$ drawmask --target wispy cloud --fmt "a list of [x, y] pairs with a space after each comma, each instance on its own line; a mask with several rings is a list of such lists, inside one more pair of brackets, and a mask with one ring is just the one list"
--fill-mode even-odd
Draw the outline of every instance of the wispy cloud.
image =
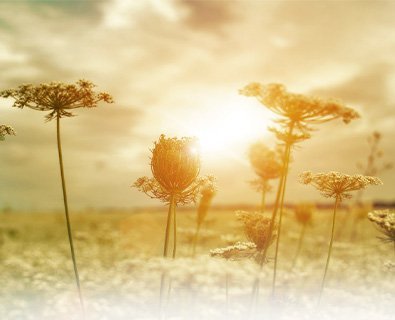
[[[393, 117], [394, 98], [390, 88], [394, 86], [395, 6], [393, 2], [231, 1], [149, 0], [145, 1], [107, 0], [103, 1], [1, 1], [0, 6], [0, 88], [7, 88], [28, 82], [60, 81], [73, 82], [80, 78], [89, 79], [114, 96], [117, 104], [80, 112], [78, 117], [64, 121], [66, 168], [70, 174], [70, 191], [79, 190], [74, 194], [76, 206], [124, 206], [146, 204], [148, 200], [128, 188], [133, 179], [148, 171], [149, 148], [160, 133], [185, 135], [184, 127], [173, 124], [189, 122], [188, 114], [195, 114], [197, 108], [218, 108], [218, 97], [223, 95], [225, 104], [237, 94], [237, 89], [251, 81], [286, 83], [290, 90], [340, 98], [360, 111], [366, 119], [346, 127], [330, 123], [298, 152], [292, 170], [297, 174], [309, 156], [317, 157], [324, 149], [323, 145], [336, 147], [344, 138], [361, 147], [370, 131], [383, 129], [389, 138], [395, 131], [388, 123]], [[1, 145], [0, 198], [4, 203], [20, 207], [22, 197], [24, 207], [57, 207], [58, 168], [54, 156], [53, 125], [43, 123], [43, 115], [32, 111], [10, 109], [8, 101], [0, 101], [1, 120], [17, 127], [18, 135]], [[222, 165], [210, 158], [204, 161], [204, 170], [219, 175], [218, 202], [234, 201], [239, 202], [257, 201], [254, 192], [245, 192], [248, 185], [234, 182], [229, 172], [239, 172], [240, 180], [248, 180], [253, 176], [245, 162], [233, 159]], [[320, 161], [320, 169], [330, 169], [345, 156], [332, 151], [332, 156]], [[381, 196], [388, 199], [392, 197], [391, 184], [394, 174], [388, 173]], [[44, 179], [32, 179], [28, 172], [39, 172], [44, 164], [48, 166]], [[258, 104], [246, 99], [239, 108], [259, 108]], [[236, 145], [234, 151], [242, 160], [246, 150]], [[341, 167], [345, 170], [355, 170], [351, 160]], [[41, 194], [50, 194], [47, 205], [42, 203]], [[388, 156], [394, 156], [395, 149], [387, 144]], [[297, 199], [301, 194], [295, 189], [290, 198]], [[330, 136], [330, 130], [336, 130], [336, 135]]]

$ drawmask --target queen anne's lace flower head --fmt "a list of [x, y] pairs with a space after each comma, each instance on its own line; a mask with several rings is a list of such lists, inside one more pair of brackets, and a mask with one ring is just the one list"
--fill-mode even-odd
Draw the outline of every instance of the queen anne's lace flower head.
[[358, 113], [352, 109], [337, 101], [331, 99], [327, 100], [288, 92], [284, 85], [275, 83], [264, 85], [257, 83], [251, 83], [239, 91], [243, 95], [256, 97], [260, 102], [272, 111], [284, 118], [279, 122], [287, 123], [292, 122], [303, 131], [307, 129], [309, 124], [323, 123], [340, 117], [346, 123], [359, 117]]
[[15, 99], [13, 106], [20, 108], [28, 107], [35, 110], [51, 112], [45, 117], [48, 121], [58, 117], [70, 117], [74, 115], [69, 110], [83, 107], [88, 108], [96, 107], [98, 102], [103, 101], [108, 103], [112, 103], [113, 99], [108, 93], [102, 92], [97, 93], [92, 89], [96, 86], [92, 82], [85, 80], [80, 80], [73, 84], [68, 84], [57, 82], [44, 83], [38, 85], [26, 84], [22, 85], [15, 89], [4, 90], [0, 92], [0, 97], [7, 98], [11, 98]]
[[137, 179], [133, 186], [153, 198], [157, 198], [165, 202], [170, 202], [170, 199], [173, 195], [176, 203], [186, 204], [195, 201], [200, 189], [208, 184], [213, 184], [214, 177], [206, 177], [204, 178], [198, 177], [200, 170], [200, 157], [197, 151], [197, 139], [186, 137], [180, 139], [176, 138], [167, 138], [162, 134], [155, 145], [152, 151], [151, 164], [151, 170], [153, 174], [153, 178], [144, 177]]
[[296, 205], [294, 210], [296, 221], [303, 225], [306, 224], [310, 224], [312, 219], [313, 209], [314, 211], [314, 205], [309, 203], [301, 203], [297, 205]]
[[251, 145], [250, 149], [248, 154], [250, 162], [255, 172], [262, 180], [266, 180], [277, 179], [281, 174], [282, 164], [279, 152], [276, 152], [270, 149], [264, 144], [260, 142], [258, 142]]
[[16, 135], [16, 133], [12, 127], [7, 125], [0, 125], [0, 141], [1, 141], [5, 140], [5, 136], [8, 135]]
[[260, 212], [256, 212], [238, 211], [236, 214], [239, 220], [243, 222], [244, 228], [244, 232], [248, 240], [254, 243], [258, 251], [262, 251], [274, 241], [277, 235], [277, 229], [275, 225], [274, 230], [270, 239], [269, 232], [270, 227], [271, 219]]
[[[258, 83], [251, 83], [239, 91], [242, 95], [257, 98], [260, 103], [281, 117], [277, 121], [283, 128], [283, 130], [276, 129], [272, 129], [279, 139], [289, 145], [291, 145], [309, 138], [309, 132], [313, 129], [309, 126], [341, 118], [346, 124], [360, 116], [357, 112], [338, 101], [331, 99], [326, 100], [318, 98], [288, 92], [283, 84], [272, 83], [265, 85]], [[301, 133], [295, 133], [293, 129], [298, 129]], [[292, 128], [292, 134], [290, 134], [289, 128]]]
[[236, 244], [229, 246], [221, 248], [217, 248], [212, 250], [210, 250], [210, 255], [213, 257], [218, 257], [223, 258], [229, 260], [238, 260], [240, 259], [253, 257], [256, 253], [256, 246], [254, 243], [250, 242], [237, 242]]
[[313, 185], [316, 189], [320, 191], [323, 196], [331, 198], [336, 198], [340, 200], [340, 201], [345, 198], [351, 198], [352, 196], [349, 192], [363, 189], [370, 185], [382, 185], [382, 182], [379, 178], [375, 177], [360, 175], [350, 175], [344, 174], [337, 172], [332, 171], [327, 173], [321, 173], [313, 174], [310, 170], [302, 173], [299, 177], [299, 181], [304, 184], [309, 184]]
[[371, 212], [368, 213], [368, 219], [374, 223], [384, 235], [384, 237], [380, 237], [380, 239], [386, 242], [395, 242], [395, 210], [386, 209], [384, 210], [375, 210]]

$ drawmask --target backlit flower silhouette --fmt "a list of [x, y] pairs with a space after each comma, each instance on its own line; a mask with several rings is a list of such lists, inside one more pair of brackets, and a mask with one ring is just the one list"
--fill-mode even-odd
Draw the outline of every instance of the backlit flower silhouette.
[[333, 214], [331, 236], [326, 264], [319, 297], [320, 300], [321, 298], [324, 287], [331, 254], [335, 227], [336, 214], [338, 206], [342, 200], [351, 198], [352, 196], [350, 192], [364, 189], [370, 185], [382, 185], [382, 182], [379, 178], [375, 177], [360, 175], [348, 175], [333, 171], [326, 173], [322, 173], [314, 174], [309, 171], [301, 173], [299, 178], [301, 183], [307, 185], [309, 184], [313, 186], [325, 197], [334, 198], [335, 202]]
[[94, 90], [95, 85], [91, 82], [86, 80], [80, 80], [73, 84], [69, 84], [58, 82], [43, 83], [38, 85], [28, 84], [20, 85], [18, 88], [5, 90], [0, 92], [0, 97], [14, 99], [13, 106], [22, 109], [26, 107], [36, 110], [49, 112], [45, 117], [47, 121], [56, 119], [58, 154], [60, 169], [66, 221], [71, 253], [76, 281], [82, 310], [84, 313], [84, 308], [77, 265], [75, 256], [68, 205], [62, 151], [60, 133], [60, 119], [64, 117], [70, 117], [74, 115], [71, 110], [79, 108], [92, 108], [97, 106], [99, 102], [113, 103], [112, 97], [108, 93], [102, 92], [96, 93]]
[[176, 138], [167, 138], [162, 134], [152, 150], [151, 167], [153, 178], [144, 177], [137, 179], [133, 186], [148, 195], [149, 197], [158, 199], [169, 204], [164, 249], [164, 256], [168, 256], [168, 246], [170, 235], [170, 230], [171, 220], [173, 220], [173, 258], [176, 254], [176, 206], [195, 202], [200, 190], [205, 184], [214, 182], [212, 177], [199, 178], [200, 166], [200, 157], [197, 146], [197, 139], [186, 137], [180, 139]]
[[[250, 97], [255, 97], [260, 103], [278, 116], [275, 122], [279, 124], [280, 128], [270, 128], [274, 133], [280, 143], [284, 145], [282, 174], [281, 175], [273, 211], [270, 232], [272, 232], [273, 226], [276, 221], [278, 211], [280, 211], [274, 263], [273, 284], [272, 292], [274, 295], [276, 278], [278, 250], [280, 241], [284, 202], [286, 186], [292, 147], [296, 144], [310, 138], [315, 125], [327, 122], [336, 119], [342, 119], [344, 123], [348, 123], [352, 120], [360, 117], [357, 112], [341, 103], [332, 99], [323, 99], [292, 93], [287, 91], [284, 85], [275, 83], [264, 85], [257, 83], [251, 83], [239, 91], [242, 95]], [[266, 255], [267, 247], [263, 254]]]

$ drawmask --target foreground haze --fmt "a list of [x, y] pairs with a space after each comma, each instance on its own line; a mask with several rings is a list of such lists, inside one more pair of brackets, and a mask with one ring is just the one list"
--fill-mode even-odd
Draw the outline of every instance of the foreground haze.
[[[233, 319], [247, 319], [252, 284], [259, 268], [252, 260], [230, 261], [209, 257], [209, 250], [245, 240], [240, 223], [230, 211], [213, 211], [205, 223], [195, 258], [191, 258], [191, 237], [196, 213], [186, 211], [179, 215], [179, 244], [178, 259], [159, 259], [163, 244], [163, 228], [166, 219], [164, 211], [140, 211], [133, 214], [120, 212], [104, 213], [86, 212], [74, 216], [76, 248], [88, 319], [128, 320], [133, 319], [158, 319], [160, 278], [164, 271], [172, 280], [171, 288], [163, 312], [167, 315], [166, 319], [199, 319], [210, 320]], [[276, 295], [275, 299], [269, 299], [271, 283], [274, 251], [270, 250], [269, 261], [260, 274], [261, 282], [259, 301], [253, 319], [315, 320], [322, 319], [389, 320], [393, 318], [395, 293], [393, 283], [395, 274], [394, 249], [390, 244], [384, 244], [376, 239], [378, 232], [367, 219], [360, 221], [355, 228], [349, 212], [339, 211], [340, 225], [346, 223], [346, 227], [337, 233], [327, 284], [320, 306], [317, 307], [318, 291], [323, 272], [329, 232], [330, 211], [316, 210], [313, 215], [313, 224], [307, 228], [304, 244], [294, 268], [291, 267], [297, 245], [300, 228], [291, 212], [285, 216], [283, 241], [281, 247]], [[0, 318], [9, 320], [24, 319], [49, 319], [80, 320], [78, 296], [74, 284], [64, 221], [60, 214], [1, 214], [0, 269]], [[228, 275], [228, 308], [226, 301], [226, 279]]]
[[[91, 207], [122, 207], [156, 205], [153, 201], [129, 187], [136, 178], [149, 172], [149, 149], [161, 133], [171, 136], [198, 135], [202, 144], [202, 172], [217, 175], [219, 191], [214, 204], [243, 203], [259, 203], [259, 195], [249, 190], [246, 181], [254, 177], [246, 157], [248, 144], [258, 138], [266, 139], [267, 144], [274, 145], [274, 138], [266, 130], [272, 117], [254, 100], [238, 95], [238, 90], [251, 81], [284, 83], [291, 91], [339, 98], [359, 112], [362, 117], [346, 127], [340, 121], [326, 124], [296, 151], [290, 174], [287, 200], [318, 199], [319, 195], [297, 185], [295, 176], [303, 170], [322, 171], [335, 170], [358, 174], [355, 163], [366, 158], [367, 150], [366, 138], [374, 129], [383, 133], [382, 147], [388, 160], [395, 159], [395, 150], [392, 139], [395, 133], [394, 118], [395, 97], [393, 93], [395, 61], [395, 3], [391, 1], [192, 1], [171, 0], [32, 1], [0, 1], [0, 90], [21, 84], [54, 81], [74, 82], [80, 78], [89, 79], [113, 95], [116, 103], [110, 106], [101, 106], [96, 110], [78, 110], [76, 119], [65, 119], [62, 124], [65, 163], [72, 209]], [[0, 104], [0, 122], [12, 125], [19, 134], [1, 145], [0, 168], [0, 207], [11, 207], [18, 210], [48, 210], [61, 208], [62, 203], [57, 166], [54, 123], [44, 123], [44, 114], [30, 110], [10, 109], [12, 101], [1, 99]], [[394, 200], [393, 184], [395, 169], [380, 176], [385, 186], [366, 192], [367, 199]]]

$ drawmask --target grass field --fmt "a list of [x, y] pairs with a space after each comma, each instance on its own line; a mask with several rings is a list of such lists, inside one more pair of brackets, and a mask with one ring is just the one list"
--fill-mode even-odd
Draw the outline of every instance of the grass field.
[[[238, 240], [245, 241], [241, 225], [232, 210], [210, 212], [200, 239], [196, 256], [191, 258], [191, 245], [195, 215], [194, 211], [179, 212], [179, 231], [177, 260], [162, 260], [162, 254], [166, 212], [85, 212], [72, 215], [77, 258], [88, 319], [156, 319], [159, 311], [159, 291], [161, 275], [165, 272], [171, 280], [171, 289], [162, 308], [168, 319], [244, 319], [250, 311], [249, 300], [251, 288], [259, 269], [254, 261], [227, 261], [209, 256], [209, 250], [228, 245]], [[314, 213], [312, 226], [307, 228], [301, 253], [293, 269], [292, 266], [301, 226], [296, 223], [292, 211], [285, 216], [279, 259], [278, 284], [275, 300], [269, 299], [272, 271], [271, 251], [267, 263], [260, 274], [261, 282], [259, 300], [253, 316], [269, 315], [281, 319], [348, 319], [351, 315], [355, 319], [390, 319], [394, 311], [395, 297], [395, 263], [394, 247], [379, 241], [376, 237], [379, 233], [367, 219], [362, 219], [357, 225], [350, 213], [343, 210], [339, 214], [336, 237], [325, 291], [322, 300], [320, 311], [315, 308], [320, 282], [323, 274], [330, 230], [330, 211], [321, 210]], [[0, 215], [0, 319], [80, 319], [79, 308], [63, 215], [59, 212], [42, 214], [6, 213]], [[228, 279], [228, 296], [226, 296], [226, 283]]]

